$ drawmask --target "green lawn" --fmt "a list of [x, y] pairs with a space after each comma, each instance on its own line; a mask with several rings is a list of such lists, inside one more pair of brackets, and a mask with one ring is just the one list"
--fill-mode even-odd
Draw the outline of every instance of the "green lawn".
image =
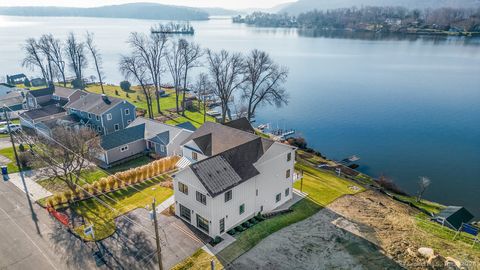
[[[42, 180], [36, 182], [46, 189], [53, 193], [61, 192], [69, 190], [69, 188], [66, 183], [59, 179], [55, 178], [50, 178]], [[79, 185], [84, 185], [85, 182], [92, 183], [98, 180], [103, 177], [107, 177], [109, 175], [103, 171], [99, 169], [89, 169], [84, 171], [80, 174], [80, 178], [78, 182]]]
[[202, 249], [199, 249], [191, 256], [184, 261], [171, 268], [171, 270], [199, 270], [210, 269], [211, 265], [211, 260], [214, 259], [215, 263], [215, 269], [218, 270], [223, 269], [223, 266], [219, 260], [206, 252]]
[[[19, 169], [16, 163], [14, 154], [13, 147], [9, 147], [9, 148], [0, 149], [0, 155], [5, 157], [9, 159], [11, 161], [10, 162], [6, 164], [9, 173], [14, 173], [19, 172]], [[19, 156], [22, 154], [19, 150], [17, 145], [17, 153]], [[22, 169], [25, 170], [23, 171], [32, 169], [29, 167], [26, 167]]]
[[[126, 92], [122, 90], [119, 86], [113, 85], [104, 85], [104, 89], [106, 94], [107, 95], [124, 99], [129, 101], [139, 108], [146, 110], [147, 106], [144, 95], [141, 90], [137, 87], [133, 87], [130, 91]], [[186, 122], [190, 122], [197, 127], [201, 126], [203, 123], [203, 112], [195, 111], [186, 111], [185, 116], [186, 117], [175, 115], [176, 119], [167, 121], [166, 123], [174, 125]], [[162, 112], [176, 107], [176, 95], [174, 90], [170, 89], [164, 89], [169, 96], [160, 99], [160, 105]], [[100, 85], [91, 85], [85, 89], [89, 92], [102, 94]], [[155, 99], [153, 104], [154, 116], [158, 116], [156, 100]], [[207, 116], [207, 121], [214, 121], [215, 119], [211, 117]], [[117, 91], [118, 95], [114, 92]]]
[[[72, 205], [72, 209], [78, 214], [84, 217], [87, 224], [93, 224], [96, 240], [105, 239], [115, 232], [115, 224], [114, 219], [135, 209], [151, 205], [153, 198], [155, 198], [158, 205], [174, 194], [173, 190], [159, 185], [159, 183], [165, 180], [165, 177], [158, 177], [158, 178], [147, 181], [137, 185], [133, 189], [132, 187], [109, 193], [108, 196], [98, 196], [100, 200], [108, 204], [111, 208], [115, 209], [115, 211], [107, 207], [94, 198], [83, 201], [75, 205]], [[75, 228], [77, 234], [84, 239], [91, 240], [91, 236], [87, 236], [83, 234], [84, 224]], [[140, 192], [136, 190], [141, 190]]]
[[153, 160], [149, 157], [145, 155], [129, 161], [118, 165], [108, 169], [106, 171], [111, 174], [116, 174], [114, 173], [125, 171], [134, 168], [142, 166], [152, 162]]
[[[304, 173], [303, 186], [303, 192], [308, 193], [308, 197], [300, 201], [292, 207], [293, 212], [268, 219], [239, 234], [235, 242], [219, 253], [218, 259], [225, 263], [231, 262], [252, 248], [269, 235], [285, 227], [308, 218], [336, 199], [346, 194], [354, 194], [363, 191], [363, 188], [354, 183], [340, 178], [328, 172], [321, 171], [307, 165], [302, 164], [301, 160], [296, 165], [297, 169], [303, 169]], [[300, 189], [300, 182], [298, 180], [294, 185], [295, 189]], [[352, 185], [361, 188], [357, 191], [351, 190]]]
[[417, 207], [434, 214], [436, 214], [446, 207], [446, 206], [433, 202], [421, 199], [418, 203], [415, 196], [413, 196], [395, 195], [397, 198], [405, 202], [409, 202]]

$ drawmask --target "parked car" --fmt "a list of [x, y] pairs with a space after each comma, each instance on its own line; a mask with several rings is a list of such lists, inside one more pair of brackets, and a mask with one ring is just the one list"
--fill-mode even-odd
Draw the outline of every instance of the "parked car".
[[[15, 132], [22, 129], [20, 124], [10, 124], [9, 127], [10, 125], [10, 130], [13, 132]], [[4, 134], [8, 133], [9, 129], [8, 131], [8, 126], [6, 125], [2, 127], [0, 127], [0, 133], [3, 134]]]

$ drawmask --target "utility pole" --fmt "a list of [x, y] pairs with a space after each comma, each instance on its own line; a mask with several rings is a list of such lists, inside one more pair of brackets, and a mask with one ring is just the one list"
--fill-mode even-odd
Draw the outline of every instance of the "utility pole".
[[159, 270], [163, 270], [162, 262], [162, 258], [160, 241], [158, 229], [158, 225], [156, 211], [156, 205], [155, 207], [156, 201], [154, 197], [152, 204], [152, 209], [153, 213], [152, 214], [154, 222], [155, 232], [156, 243], [157, 249], [157, 253], [159, 268]]
[[7, 123], [7, 127], [12, 145], [16, 162], [20, 172], [22, 171], [22, 168], [20, 163], [19, 160], [15, 144], [13, 136], [10, 125], [10, 121], [7, 110], [9, 109], [4, 105], [4, 112]]

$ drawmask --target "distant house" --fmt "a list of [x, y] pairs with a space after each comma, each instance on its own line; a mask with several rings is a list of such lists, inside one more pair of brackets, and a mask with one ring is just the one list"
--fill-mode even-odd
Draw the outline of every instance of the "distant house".
[[33, 87], [46, 86], [47, 84], [46, 80], [43, 78], [35, 78], [30, 80], [32, 88]]
[[52, 84], [51, 86], [42, 89], [36, 90], [27, 91], [26, 96], [26, 105], [28, 110], [38, 109], [38, 108], [42, 107], [42, 104], [45, 104], [51, 101], [55, 88]]
[[116, 163], [130, 159], [146, 151], [146, 143], [144, 139], [145, 129], [145, 124], [140, 124], [135, 126], [129, 127], [116, 132], [101, 136], [101, 146], [103, 150], [101, 154], [97, 157], [100, 162], [100, 167], [109, 167]]
[[54, 105], [51, 105], [27, 111], [19, 115], [21, 119], [20, 121], [21, 125], [28, 128], [35, 128], [37, 124], [43, 121], [51, 119], [55, 119], [57, 117], [66, 115], [66, 111], [64, 108]]
[[65, 107], [69, 114], [76, 114], [86, 126], [91, 128], [103, 135], [107, 135], [124, 129], [136, 119], [135, 106], [131, 103], [123, 99], [97, 94], [84, 92], [78, 99], [65, 105]]
[[[260, 213], [267, 213], [271, 212], [292, 199], [293, 192], [295, 147], [276, 142], [261, 137], [244, 130], [254, 130], [244, 126], [245, 118], [238, 122], [234, 121], [230, 126], [207, 122], [197, 130], [183, 142], [183, 157], [179, 162], [184, 162], [187, 158], [191, 164], [186, 166], [174, 176], [174, 183], [175, 209], [176, 215], [211, 237], [221, 236], [233, 228]], [[239, 129], [229, 126], [244, 127]]]
[[146, 144], [147, 149], [162, 157], [177, 155], [182, 155], [182, 149], [181, 144], [186, 138], [192, 134], [192, 131], [179, 127], [169, 125], [150, 119], [139, 117], [130, 124], [129, 128], [136, 126], [141, 125], [145, 126], [145, 132], [144, 137]]
[[449, 206], [443, 210], [434, 217], [433, 219], [437, 222], [451, 229], [455, 230], [459, 230], [463, 223], [467, 223], [471, 221], [474, 217], [468, 210], [463, 207], [459, 206]]
[[[7, 94], [0, 96], [0, 119], [4, 119], [5, 117], [4, 113], [6, 110], [9, 114], [9, 117], [13, 119], [14, 118], [18, 118], [18, 113], [22, 113], [25, 109], [24, 99], [24, 94], [20, 91], [12, 91]], [[5, 109], [4, 107], [5, 106], [9, 109]]]

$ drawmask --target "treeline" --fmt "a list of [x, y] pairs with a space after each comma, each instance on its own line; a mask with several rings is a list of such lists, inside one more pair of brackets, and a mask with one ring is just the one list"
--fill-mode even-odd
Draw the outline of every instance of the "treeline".
[[350, 30], [356, 30], [386, 32], [407, 32], [413, 29], [429, 29], [445, 31], [464, 32], [480, 32], [480, 9], [467, 9], [445, 8], [418, 10], [420, 9], [409, 9], [402, 7], [365, 7], [359, 8], [353, 7], [322, 11], [316, 10], [301, 14], [297, 17], [289, 16], [285, 14], [275, 14], [255, 13], [244, 17], [238, 17], [234, 18], [234, 22], [266, 27], [281, 27], [286, 26], [307, 29]]
[[[287, 68], [277, 65], [265, 51], [253, 50], [246, 55], [225, 50], [215, 51], [203, 48], [199, 44], [182, 39], [173, 39], [170, 35], [153, 33], [148, 34], [132, 32], [127, 42], [131, 49], [129, 53], [120, 57], [119, 70], [126, 78], [139, 87], [145, 98], [149, 117], [153, 118], [156, 113], [161, 114], [162, 81], [164, 85], [167, 77], [171, 81], [176, 93], [176, 112], [185, 116], [186, 93], [193, 88], [204, 105], [209, 101], [217, 104], [221, 107], [222, 122], [232, 118], [232, 109], [235, 109], [237, 117], [244, 116], [249, 119], [253, 118], [257, 109], [264, 105], [282, 106], [288, 102], [288, 96], [284, 87], [288, 74]], [[82, 38], [70, 32], [66, 40], [61, 40], [50, 34], [45, 34], [38, 38], [28, 38], [23, 45], [24, 55], [23, 66], [40, 72], [45, 81], [51, 84], [56, 81], [66, 86], [70, 81], [74, 88], [85, 89], [87, 77], [93, 83], [97, 78], [103, 91], [104, 73], [102, 67], [102, 56], [94, 41], [94, 34], [87, 32]], [[97, 77], [86, 75], [85, 71], [89, 64], [95, 67]], [[192, 69], [202, 68], [197, 79], [191, 79]], [[233, 97], [241, 97], [240, 103], [232, 104]], [[122, 82], [122, 88], [128, 89], [129, 82]], [[202, 110], [206, 118], [206, 106]], [[73, 75], [70, 80], [68, 75]]]

